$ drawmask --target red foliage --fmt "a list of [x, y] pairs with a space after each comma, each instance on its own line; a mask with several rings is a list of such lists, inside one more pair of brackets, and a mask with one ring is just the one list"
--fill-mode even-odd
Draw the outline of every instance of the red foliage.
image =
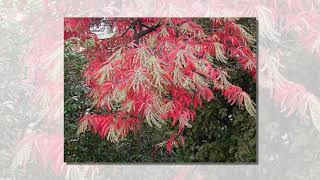
[[84, 40], [89, 36], [90, 32], [88, 31], [90, 26], [90, 19], [88, 18], [65, 18], [64, 25], [64, 39], [66, 40], [71, 38], [72, 37], [79, 37], [83, 40]]
[[100, 40], [89, 32], [90, 19], [65, 19], [65, 39], [72, 37], [78, 37], [84, 42], [91, 37], [94, 41], [95, 46], [84, 50], [85, 56], [90, 60], [84, 74], [86, 78], [86, 83], [90, 88], [89, 95], [93, 100], [97, 109], [107, 110], [108, 114], [98, 115], [87, 114], [81, 119], [81, 123], [88, 124], [90, 129], [102, 138], [106, 137], [112, 141], [117, 141], [136, 129], [145, 121], [150, 125], [160, 127], [167, 121], [171, 121], [171, 125], [178, 128], [172, 132], [170, 137], [166, 144], [166, 148], [169, 153], [172, 149], [172, 145], [178, 145], [178, 139], [184, 144], [182, 132], [186, 127], [191, 127], [191, 123], [195, 118], [195, 109], [202, 104], [202, 100], [210, 101], [214, 99], [213, 91], [221, 91], [231, 104], [237, 103], [241, 107], [244, 103], [244, 98], [247, 94], [243, 92], [241, 88], [230, 84], [227, 80], [226, 69], [216, 68], [212, 65], [216, 62], [227, 63], [233, 59], [237, 60], [241, 67], [252, 75], [256, 79], [256, 61], [255, 54], [249, 46], [252, 39], [242, 26], [238, 25], [231, 19], [212, 19], [212, 33], [205, 33], [202, 27], [190, 18], [111, 18], [107, 20], [117, 29], [116, 35], [108, 39]]

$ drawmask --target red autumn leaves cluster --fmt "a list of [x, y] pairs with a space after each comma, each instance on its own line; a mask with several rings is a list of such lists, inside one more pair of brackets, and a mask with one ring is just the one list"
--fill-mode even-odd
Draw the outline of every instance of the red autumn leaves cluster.
[[228, 82], [228, 69], [215, 66], [219, 64], [227, 64], [231, 61], [237, 61], [245, 71], [249, 72], [255, 80], [256, 76], [256, 54], [249, 48], [254, 39], [243, 26], [237, 24], [235, 20], [226, 18], [220, 18], [212, 19], [211, 31], [207, 32], [191, 18], [109, 18], [108, 22], [116, 29], [115, 36], [108, 39], [99, 40], [94, 34], [89, 32], [90, 19], [65, 19], [65, 39], [76, 38], [83, 44], [90, 40], [95, 44], [89, 47], [83, 52], [89, 60], [84, 75], [87, 85], [90, 89], [89, 95], [93, 100], [96, 109], [106, 110], [104, 114], [89, 114], [82, 117], [79, 129], [81, 133], [88, 128], [99, 134], [101, 138], [106, 138], [111, 141], [119, 141], [129, 133], [139, 128], [141, 123], [145, 122], [152, 126], [160, 128], [165, 124], [170, 123], [173, 129], [169, 138], [166, 142], [166, 148], [169, 153], [172, 149], [173, 145], [177, 146], [185, 142], [181, 132], [186, 128], [190, 128], [196, 116], [195, 109], [202, 105], [203, 100], [209, 101], [214, 100], [213, 91], [221, 93], [230, 103], [245, 107], [250, 114], [255, 116], [255, 107], [248, 94], [239, 87]]

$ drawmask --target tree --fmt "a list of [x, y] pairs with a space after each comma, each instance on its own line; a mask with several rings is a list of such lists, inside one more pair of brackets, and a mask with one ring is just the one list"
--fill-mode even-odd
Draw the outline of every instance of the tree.
[[[125, 137], [131, 132], [136, 132], [144, 121], [151, 126], [160, 127], [169, 122], [173, 128], [167, 140], [158, 144], [165, 145], [168, 152], [172, 151], [172, 147], [184, 143], [183, 130], [191, 127], [196, 115], [197, 106], [202, 106], [203, 101], [215, 101], [214, 93], [218, 93], [225, 97], [231, 105], [235, 104], [246, 109], [251, 116], [255, 116], [256, 112], [254, 103], [246, 92], [238, 85], [233, 84], [228, 80], [231, 71], [247, 71], [255, 82], [256, 78], [256, 55], [251, 49], [255, 39], [247, 32], [245, 27], [236, 23], [235, 19], [227, 18], [218, 18], [202, 20], [198, 18], [107, 18], [108, 24], [115, 29], [114, 36], [104, 39], [99, 39], [94, 33], [90, 32], [90, 27], [98, 26], [102, 18], [66, 18], [65, 23], [65, 40], [73, 41], [75, 49], [82, 52], [89, 61], [83, 74], [86, 80], [86, 84], [90, 89], [89, 95], [93, 101], [93, 105], [99, 112], [93, 114], [88, 112], [81, 118], [78, 133], [84, 132], [86, 128], [115, 143]], [[200, 24], [209, 23], [209, 27], [205, 28]]]

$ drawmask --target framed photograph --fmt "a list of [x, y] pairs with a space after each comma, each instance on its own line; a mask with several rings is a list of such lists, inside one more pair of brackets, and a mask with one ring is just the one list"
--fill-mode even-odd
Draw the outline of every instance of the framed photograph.
[[257, 151], [256, 78], [257, 61], [256, 48], [257, 22], [255, 18], [158, 18], [154, 17], [136, 18], [103, 17], [99, 18], [65, 18], [64, 23], [64, 128], [65, 139], [64, 158], [67, 163], [87, 162], [118, 163], [252, 163], [257, 162]]

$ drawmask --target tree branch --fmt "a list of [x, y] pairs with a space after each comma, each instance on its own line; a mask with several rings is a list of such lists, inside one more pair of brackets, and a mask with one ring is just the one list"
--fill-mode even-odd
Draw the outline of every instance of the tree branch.
[[138, 19], [134, 20], [135, 19], [131, 18], [132, 21], [128, 28], [120, 35], [123, 36], [132, 28], [135, 30], [135, 26], [138, 21]]
[[139, 32], [134, 35], [134, 40], [135, 38], [136, 43], [138, 43], [139, 39], [145, 35], [154, 31], [160, 26], [160, 22], [162, 21], [159, 21], [156, 25], [152, 26], [147, 29], [139, 31]]
[[133, 27], [133, 24], [129, 24], [131, 25], [126, 29], [127, 30], [120, 35], [123, 36], [129, 31], [129, 29]]
[[141, 23], [142, 27], [149, 28], [150, 28], [150, 27], [142, 23], [142, 25]]
[[139, 18], [137, 24], [139, 25], [138, 28], [140, 33], [142, 30], [142, 23], [140, 19]]
[[[145, 35], [154, 31], [160, 26], [160, 20], [156, 25], [149, 27], [142, 23], [140, 19], [137, 19], [133, 20], [132, 18], [132, 21], [128, 28], [119, 36], [124, 36], [131, 28], [135, 31], [134, 32], [133, 38], [135, 39], [135, 43], [137, 44], [139, 43], [139, 39]], [[144, 30], [143, 31], [143, 27], [148, 28]], [[138, 26], [138, 27], [136, 26], [137, 24]]]

